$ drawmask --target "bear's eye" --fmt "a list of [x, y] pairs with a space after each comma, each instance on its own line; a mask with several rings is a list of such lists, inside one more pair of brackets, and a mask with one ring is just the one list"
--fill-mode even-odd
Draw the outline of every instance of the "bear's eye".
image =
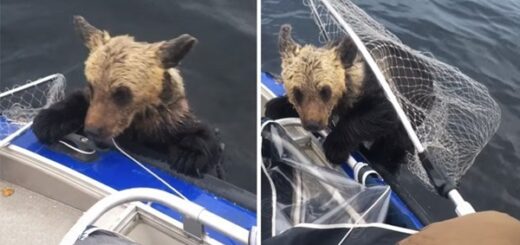
[[323, 87], [322, 87], [319, 93], [320, 93], [320, 96], [322, 100], [326, 102], [327, 101], [331, 98], [331, 96], [332, 92], [330, 87], [329, 86], [325, 86]]
[[121, 87], [117, 87], [112, 93], [112, 97], [115, 103], [120, 106], [124, 106], [128, 104], [132, 101], [132, 93], [130, 89], [128, 87], [124, 86], [119, 86]]
[[293, 95], [295, 99], [295, 101], [299, 104], [301, 104], [303, 100], [303, 95], [302, 91], [298, 88], [294, 88], [293, 91]]

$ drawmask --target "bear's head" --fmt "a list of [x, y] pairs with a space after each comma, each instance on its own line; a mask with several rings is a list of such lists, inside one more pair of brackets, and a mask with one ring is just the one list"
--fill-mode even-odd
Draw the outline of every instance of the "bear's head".
[[282, 67], [281, 78], [285, 88], [289, 101], [294, 107], [298, 113], [304, 127], [310, 131], [318, 131], [328, 126], [329, 118], [334, 110], [345, 96], [356, 97], [360, 94], [361, 86], [364, 76], [365, 65], [355, 46], [348, 37], [338, 42], [319, 47], [311, 45], [301, 45], [295, 42], [291, 35], [291, 25], [283, 25], [280, 30], [279, 37], [279, 50], [281, 55]]
[[74, 23], [76, 30], [89, 50], [89, 55], [85, 63], [85, 74], [88, 84], [90, 104], [85, 121], [85, 132], [95, 138], [103, 140], [109, 139], [118, 135], [128, 127], [137, 113], [142, 113], [149, 107], [157, 107], [163, 105], [175, 105], [166, 107], [170, 110], [189, 111], [185, 95], [183, 81], [176, 67], [197, 41], [194, 37], [184, 34], [172, 40], [154, 43], [136, 42], [132, 36], [124, 35], [111, 37], [109, 33], [98, 29], [91, 25], [82, 16], [74, 16]]

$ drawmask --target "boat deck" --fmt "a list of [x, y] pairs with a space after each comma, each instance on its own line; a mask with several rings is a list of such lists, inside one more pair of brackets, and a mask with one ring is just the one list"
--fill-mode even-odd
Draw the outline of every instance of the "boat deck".
[[81, 215], [81, 211], [59, 202], [0, 179], [0, 190], [7, 187], [14, 189], [14, 193], [10, 196], [0, 196], [0, 226], [0, 244], [35, 244], [58, 244], [65, 234]]

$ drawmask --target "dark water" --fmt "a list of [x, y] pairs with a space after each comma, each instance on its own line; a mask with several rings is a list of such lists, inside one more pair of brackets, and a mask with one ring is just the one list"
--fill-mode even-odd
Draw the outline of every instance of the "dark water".
[[1, 0], [0, 5], [0, 20], [1, 24], [0, 39], [0, 78], [1, 88], [54, 73], [62, 73], [68, 78], [68, 89], [78, 88], [84, 85], [83, 64], [88, 52], [75, 34], [72, 23], [72, 16], [77, 14], [82, 15], [91, 23], [99, 28], [108, 30], [113, 34], [129, 34], [135, 36], [137, 40], [150, 42], [171, 39], [183, 33], [189, 33], [199, 39], [197, 47], [184, 60], [181, 68], [184, 75], [188, 97], [193, 110], [203, 120], [219, 128], [226, 146], [226, 162], [229, 181], [243, 187], [254, 193], [256, 189], [256, 24], [256, 0], [242, 1], [206, 0], [194, 1], [158, 0], [117, 0], [63, 1], [53, 0], [45, 1]]
[[[428, 0], [413, 1], [391, 0], [374, 0], [370, 1], [356, 1], [361, 8], [395, 34], [406, 44], [416, 49], [432, 53], [437, 59], [457, 67], [464, 73], [486, 85], [502, 110], [502, 123], [497, 133], [478, 157], [474, 165], [463, 178], [460, 190], [464, 197], [473, 204], [477, 210], [500, 210], [520, 219], [520, 61], [520, 2], [511, 0], [497, 1], [474, 0], [470, 1]], [[299, 1], [289, 1], [271, 0], [262, 2], [262, 70], [279, 73], [279, 60], [276, 45], [276, 36], [281, 24], [292, 23], [297, 41], [317, 43], [318, 31], [306, 7]]]

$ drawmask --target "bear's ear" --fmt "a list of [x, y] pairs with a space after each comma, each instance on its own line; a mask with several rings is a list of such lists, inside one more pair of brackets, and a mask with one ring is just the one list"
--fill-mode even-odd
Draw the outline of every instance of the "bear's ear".
[[100, 46], [106, 43], [110, 38], [109, 34], [105, 31], [102, 31], [93, 26], [89, 23], [81, 16], [74, 16], [73, 21], [76, 31], [79, 35], [83, 41], [86, 47], [91, 51]]
[[351, 67], [354, 63], [358, 54], [358, 50], [354, 42], [350, 38], [346, 37], [345, 37], [340, 41], [339, 40], [339, 44], [335, 46], [335, 49], [338, 55], [338, 56], [345, 67]]
[[159, 56], [164, 67], [169, 68], [176, 67], [185, 56], [192, 48], [198, 41], [195, 37], [187, 34], [183, 34], [178, 37], [174, 39], [168, 41], [162, 44], [159, 48]]
[[284, 58], [288, 58], [294, 56], [298, 51], [300, 47], [300, 45], [295, 42], [291, 35], [292, 28], [290, 24], [285, 24], [281, 26], [279, 34], [279, 51], [283, 59]]

